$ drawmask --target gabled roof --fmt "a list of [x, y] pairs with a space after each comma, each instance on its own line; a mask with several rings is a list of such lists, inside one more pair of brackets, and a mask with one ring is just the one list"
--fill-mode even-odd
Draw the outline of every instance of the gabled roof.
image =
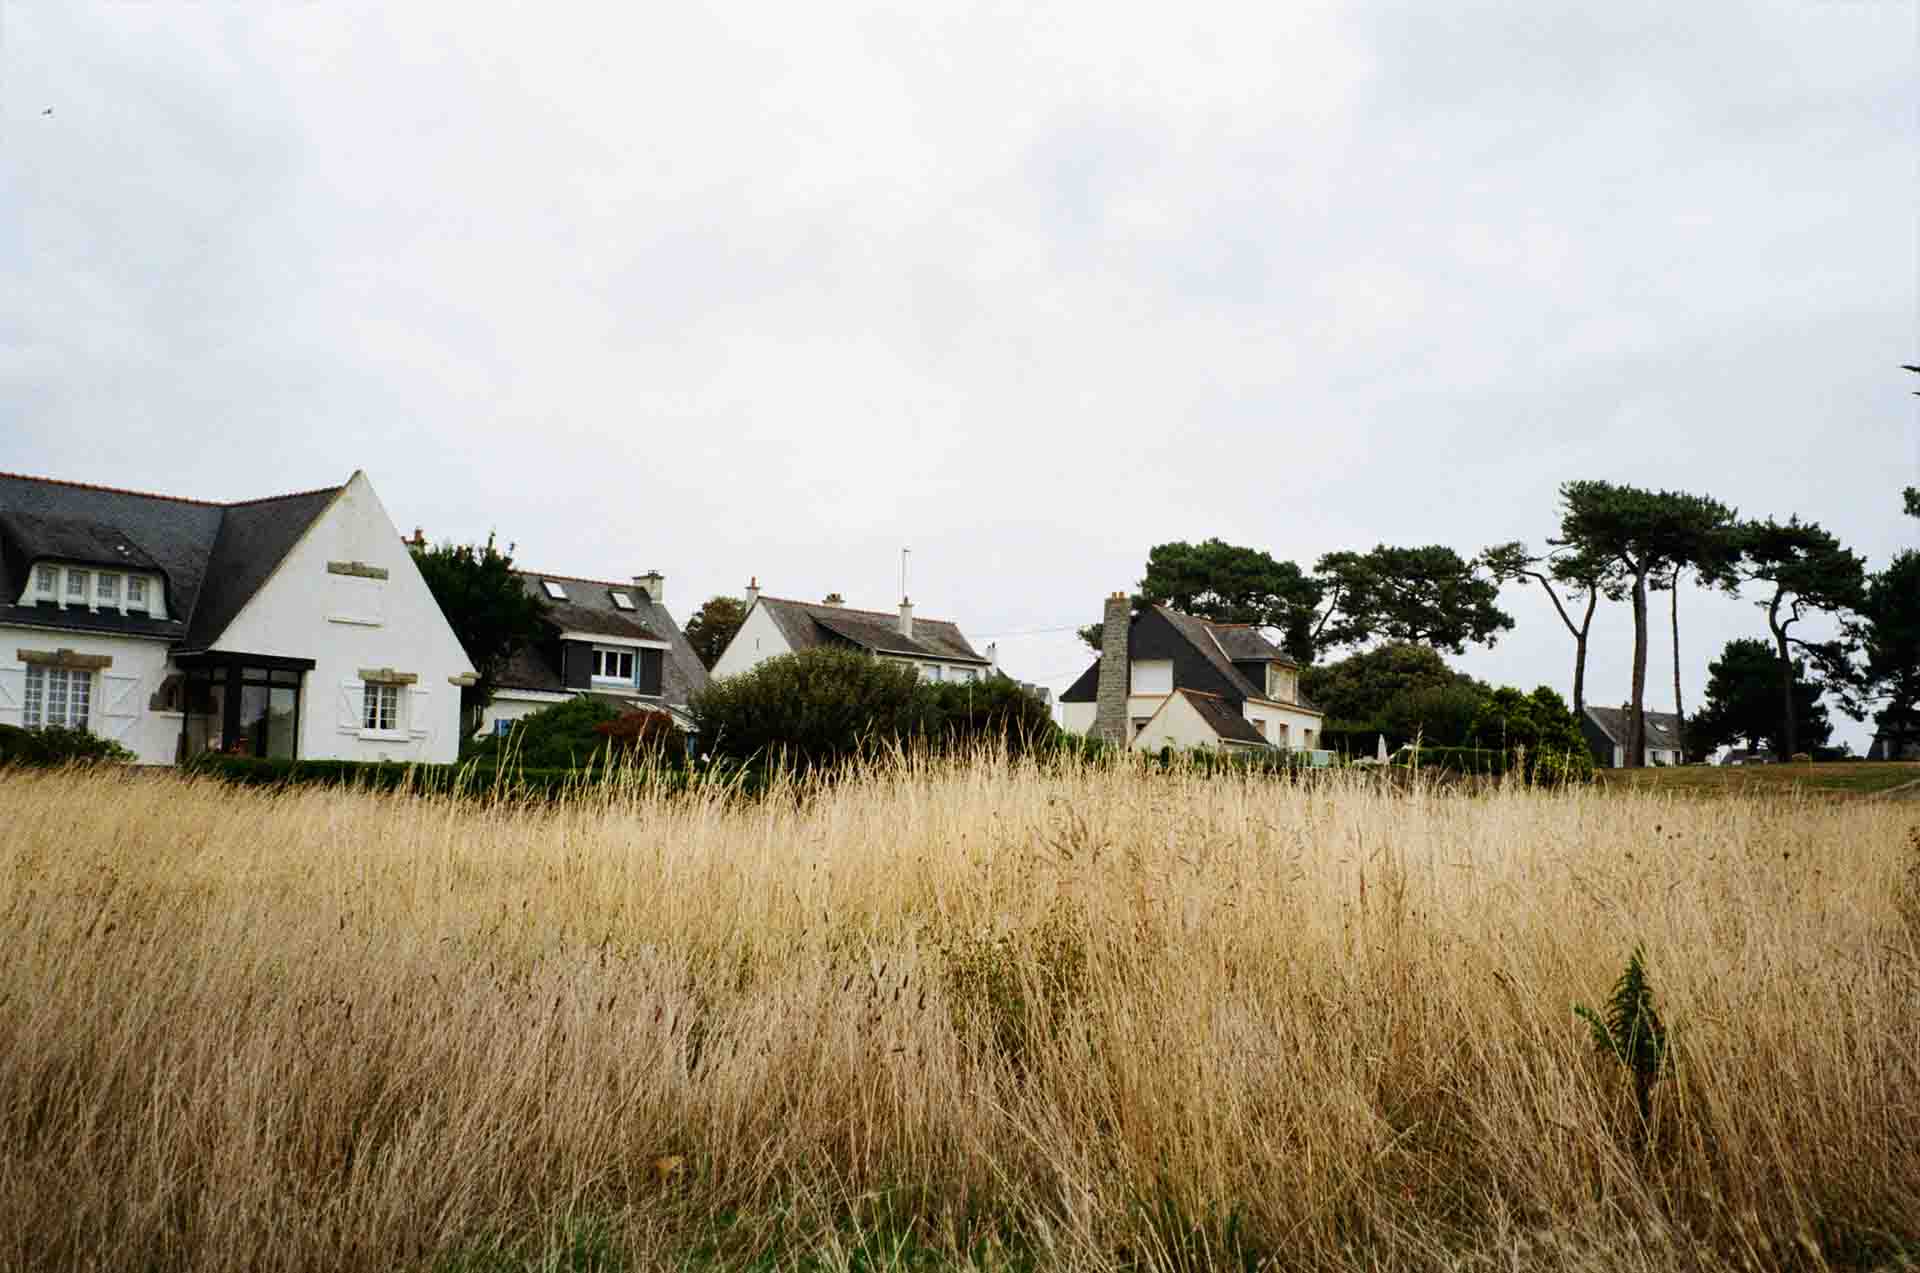
[[1268, 741], [1254, 724], [1243, 716], [1235, 706], [1220, 696], [1187, 689], [1178, 689], [1174, 692], [1184, 698], [1213, 732], [1224, 741], [1269, 745]]
[[953, 622], [915, 616], [912, 639], [898, 632], [898, 615], [760, 595], [754, 604], [766, 610], [794, 652], [843, 641], [870, 651], [915, 658], [988, 665], [989, 661], [978, 654]]
[[[1235, 662], [1279, 662], [1291, 668], [1297, 664], [1256, 630], [1246, 625], [1220, 624], [1155, 604], [1130, 619], [1130, 657], [1143, 657], [1133, 652], [1134, 641], [1150, 639], [1141, 636], [1139, 624], [1151, 614], [1161, 621], [1203, 661], [1213, 678], [1207, 693], [1224, 689], [1237, 698], [1268, 701], [1265, 685], [1255, 685]], [[1099, 657], [1061, 696], [1061, 702], [1088, 702], [1097, 701]], [[1309, 711], [1319, 710], [1303, 695], [1297, 695], [1294, 705]], [[1156, 658], [1167, 657], [1164, 651], [1144, 656]], [[1161, 639], [1149, 633], [1152, 642]]]
[[[548, 620], [557, 632], [581, 632], [667, 643], [662, 669], [662, 698], [669, 704], [685, 704], [690, 694], [706, 685], [709, 675], [669, 612], [642, 587], [629, 583], [530, 571], [516, 571], [527, 592], [547, 602]], [[554, 648], [534, 646], [521, 649], [502, 667], [497, 683], [503, 688], [567, 692], [560, 669], [553, 664]], [[551, 579], [567, 594], [564, 601], [551, 598], [543, 585]], [[635, 608], [626, 611], [612, 599], [616, 591], [626, 596]]]
[[[340, 488], [334, 487], [263, 500], [225, 504], [17, 474], [0, 474], [0, 624], [166, 638], [192, 649], [213, 642]], [[164, 581], [167, 619], [89, 611], [80, 607], [13, 604], [24, 590], [32, 563], [38, 560], [58, 560], [71, 564], [158, 572]]]
[[[1676, 715], [1642, 709], [1646, 725], [1646, 743], [1648, 747], [1677, 749], [1683, 746], [1680, 720]], [[1611, 708], [1588, 705], [1585, 709], [1586, 714], [1610, 740], [1619, 745], [1625, 745], [1630, 730], [1630, 711], [1625, 708]]]

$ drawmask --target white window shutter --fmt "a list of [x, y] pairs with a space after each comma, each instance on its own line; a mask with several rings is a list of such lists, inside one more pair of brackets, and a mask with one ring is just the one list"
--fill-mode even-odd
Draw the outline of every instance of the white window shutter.
[[23, 711], [25, 665], [0, 666], [0, 723], [20, 725]]
[[431, 719], [429, 715], [429, 689], [417, 686], [412, 687], [407, 722], [411, 734], [417, 738], [427, 737], [431, 732]]
[[96, 732], [105, 737], [118, 741], [124, 740], [138, 714], [138, 693], [141, 683], [140, 676], [126, 673], [103, 672], [98, 716], [99, 724]]
[[357, 734], [362, 728], [364, 717], [364, 687], [361, 681], [355, 679], [342, 682], [338, 708], [338, 732]]

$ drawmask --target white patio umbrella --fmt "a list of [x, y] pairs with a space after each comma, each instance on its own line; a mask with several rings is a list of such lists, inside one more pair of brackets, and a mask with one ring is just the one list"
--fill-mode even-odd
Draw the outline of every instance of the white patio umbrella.
[[1376, 761], [1382, 764], [1388, 763], [1389, 757], [1383, 734], [1378, 734], [1377, 738]]

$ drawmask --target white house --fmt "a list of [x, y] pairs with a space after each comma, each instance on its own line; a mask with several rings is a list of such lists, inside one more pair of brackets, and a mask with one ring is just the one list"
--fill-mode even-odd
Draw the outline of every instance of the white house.
[[665, 576], [650, 570], [627, 583], [536, 572], [518, 572], [523, 588], [547, 601], [547, 632], [543, 640], [518, 652], [500, 671], [492, 701], [482, 715], [481, 732], [503, 732], [511, 721], [553, 704], [591, 693], [623, 706], [665, 708], [684, 725], [689, 694], [705, 686], [708, 674], [664, 604]]
[[81, 727], [118, 741], [145, 763], [169, 764], [208, 750], [257, 756], [363, 760], [452, 761], [459, 745], [459, 690], [475, 673], [365, 474], [357, 472], [342, 486], [247, 502], [219, 504], [25, 476], [0, 475], [0, 725]]
[[916, 617], [910, 600], [903, 598], [897, 612], [855, 610], [835, 600], [813, 603], [763, 596], [755, 579], [745, 592], [748, 608], [742, 624], [711, 670], [714, 678], [738, 675], [766, 659], [824, 645], [862, 649], [878, 657], [913, 665], [924, 680], [968, 682], [985, 678], [995, 670], [992, 661], [980, 655], [952, 621]]
[[[1625, 767], [1630, 726], [1631, 705], [1613, 709], [1587, 705], [1581, 721], [1582, 731], [1597, 765], [1602, 768]], [[1682, 726], [1678, 715], [1644, 710], [1645, 738], [1643, 766], [1679, 766], [1685, 762]]]
[[1165, 747], [1315, 749], [1318, 743], [1324, 715], [1299, 692], [1298, 665], [1252, 626], [1212, 622], [1154, 604], [1133, 615], [1127, 595], [1116, 592], [1105, 604], [1102, 654], [1061, 697], [1061, 724], [1067, 731], [1105, 737], [1143, 751]]

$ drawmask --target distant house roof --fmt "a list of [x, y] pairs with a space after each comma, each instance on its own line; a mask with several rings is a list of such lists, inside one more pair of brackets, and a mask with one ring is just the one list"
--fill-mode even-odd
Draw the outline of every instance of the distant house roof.
[[[1648, 747], [1660, 749], [1681, 749], [1683, 745], [1680, 718], [1674, 714], [1643, 710], [1646, 727], [1646, 743]], [[1586, 714], [1603, 733], [1617, 745], [1626, 745], [1630, 727], [1630, 710], [1623, 708], [1611, 708], [1588, 705], [1585, 709]]]
[[1223, 740], [1264, 746], [1270, 745], [1255, 725], [1240, 713], [1236, 706], [1220, 696], [1188, 689], [1177, 689], [1175, 693], [1186, 699], [1212, 731]]
[[[15, 474], [0, 474], [0, 624], [162, 638], [192, 650], [212, 644], [341, 488], [334, 487], [260, 500], [226, 504]], [[24, 591], [33, 562], [45, 560], [110, 569], [157, 572], [164, 583], [167, 620], [66, 606], [14, 604]]]
[[[556, 632], [576, 632], [666, 643], [669, 647], [662, 668], [662, 697], [670, 704], [685, 704], [691, 693], [707, 685], [707, 672], [669, 612], [643, 588], [631, 583], [531, 571], [516, 571], [526, 592], [546, 602], [548, 622]], [[546, 644], [522, 648], [502, 667], [496, 683], [503, 688], [566, 692], [560, 668], [553, 663], [558, 649]], [[563, 599], [553, 597], [545, 585], [552, 580], [565, 595]], [[628, 610], [615, 601], [615, 593], [626, 598], [633, 608]]]
[[[1131, 619], [1135, 629], [1149, 613], [1157, 616], [1202, 659], [1226, 689], [1239, 697], [1268, 701], [1265, 685], [1257, 685], [1234, 663], [1239, 662], [1277, 662], [1291, 668], [1298, 665], [1256, 629], [1247, 625], [1221, 624], [1156, 604]], [[1061, 702], [1092, 702], [1097, 700], [1099, 657], [1061, 696]], [[1311, 711], [1319, 710], [1302, 694], [1296, 694], [1296, 705]], [[1145, 656], [1131, 650], [1132, 636], [1130, 632], [1130, 657], [1164, 657], [1157, 653]]]
[[849, 643], [872, 652], [922, 659], [989, 665], [989, 661], [978, 654], [953, 622], [915, 616], [911, 639], [900, 633], [897, 613], [856, 610], [841, 606], [804, 602], [761, 595], [755, 605], [764, 608], [795, 652], [825, 644]]

